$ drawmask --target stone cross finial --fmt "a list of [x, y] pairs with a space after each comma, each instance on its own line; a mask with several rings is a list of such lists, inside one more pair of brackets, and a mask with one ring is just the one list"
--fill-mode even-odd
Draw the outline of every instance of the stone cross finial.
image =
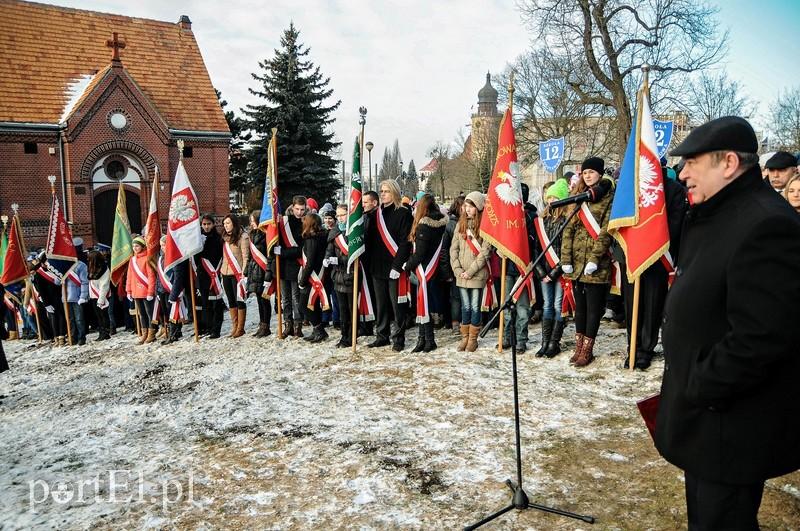
[[112, 61], [121, 61], [119, 51], [120, 49], [124, 49], [126, 46], [125, 42], [118, 40], [118, 32], [112, 32], [112, 39], [106, 41], [106, 46], [112, 48], [113, 52], [112, 57]]

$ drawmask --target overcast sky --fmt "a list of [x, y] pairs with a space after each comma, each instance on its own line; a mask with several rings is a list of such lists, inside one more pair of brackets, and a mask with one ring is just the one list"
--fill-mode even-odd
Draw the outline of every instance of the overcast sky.
[[[311, 48], [310, 59], [330, 78], [335, 97], [342, 101], [334, 128], [349, 164], [354, 136], [358, 133], [358, 107], [368, 108], [366, 135], [375, 145], [371, 162], [380, 162], [385, 147], [398, 138], [405, 165], [413, 158], [418, 169], [427, 162], [427, 149], [437, 141], [453, 142], [460, 128], [465, 128], [487, 71], [498, 72], [529, 46], [529, 36], [521, 23], [513, 0], [400, 1], [248, 0], [167, 2], [162, 0], [58, 0], [47, 3], [175, 22], [185, 13], [189, 16], [212, 80], [234, 110], [254, 101], [247, 89], [256, 87], [250, 73], [258, 70], [257, 61], [271, 57], [283, 31], [292, 20], [301, 32], [301, 41]], [[721, 25], [731, 29], [730, 53], [724, 66], [732, 77], [741, 81], [750, 95], [761, 102], [760, 110], [763, 115], [780, 89], [800, 83], [800, 13], [795, 0], [721, 1]]]

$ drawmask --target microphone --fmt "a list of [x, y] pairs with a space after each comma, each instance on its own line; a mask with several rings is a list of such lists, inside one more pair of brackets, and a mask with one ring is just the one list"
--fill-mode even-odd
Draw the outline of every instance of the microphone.
[[599, 201], [608, 194], [612, 186], [611, 180], [607, 178], [601, 178], [601, 180], [584, 192], [567, 198], [562, 200], [558, 200], [553, 202], [549, 205], [551, 209], [558, 208], [567, 205], [588, 202], [594, 203]]

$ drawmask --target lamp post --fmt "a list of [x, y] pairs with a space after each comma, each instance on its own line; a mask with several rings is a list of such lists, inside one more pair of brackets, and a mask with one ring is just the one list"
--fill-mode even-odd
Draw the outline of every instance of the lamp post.
[[371, 156], [371, 152], [374, 146], [374, 145], [371, 141], [367, 141], [365, 146], [368, 152], [368, 186], [370, 190], [374, 189], [372, 181], [372, 169]]
[[400, 170], [399, 168], [399, 173], [398, 182], [401, 186], [401, 193], [405, 191], [404, 189], [405, 185], [403, 177], [403, 161], [401, 158], [399, 161]]
[[367, 112], [367, 108], [362, 106], [363, 107], [359, 107], [359, 114], [360, 116], [359, 123], [361, 127], [361, 133], [359, 141], [360, 143], [360, 148], [359, 153], [361, 154], [359, 162], [359, 174], [363, 177], [363, 161], [364, 139], [366, 119]]

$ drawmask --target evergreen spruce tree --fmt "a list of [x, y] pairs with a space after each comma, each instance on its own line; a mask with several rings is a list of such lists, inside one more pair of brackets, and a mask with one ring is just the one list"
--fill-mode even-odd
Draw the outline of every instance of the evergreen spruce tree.
[[338, 163], [330, 154], [341, 144], [335, 141], [330, 126], [334, 121], [330, 116], [340, 105], [340, 101], [326, 105], [333, 92], [328, 86], [331, 78], [323, 77], [319, 68], [307, 59], [310, 50], [298, 41], [299, 32], [292, 22], [281, 38], [281, 49], [275, 51], [271, 59], [258, 62], [263, 72], [250, 74], [261, 85], [256, 89], [249, 89], [252, 94], [266, 101], [262, 104], [246, 106], [242, 111], [246, 118], [247, 126], [256, 134], [247, 153], [246, 182], [263, 190], [267, 166], [267, 148], [273, 127], [277, 127], [278, 143], [277, 154], [279, 198], [283, 206], [288, 205], [293, 195], [311, 195], [320, 203], [333, 200], [341, 186], [337, 176]]
[[405, 174], [404, 190], [414, 197], [419, 190], [419, 180], [414, 161], [413, 162], [413, 158], [409, 163], [407, 172]]
[[247, 161], [245, 157], [245, 145], [251, 139], [251, 134], [244, 132], [246, 125], [243, 119], [235, 116], [234, 111], [225, 109], [229, 103], [222, 98], [221, 92], [215, 88], [216, 94], [231, 133], [231, 139], [229, 149], [229, 166], [230, 182], [229, 187], [230, 191], [245, 192], [246, 190], [245, 182], [247, 165]]

